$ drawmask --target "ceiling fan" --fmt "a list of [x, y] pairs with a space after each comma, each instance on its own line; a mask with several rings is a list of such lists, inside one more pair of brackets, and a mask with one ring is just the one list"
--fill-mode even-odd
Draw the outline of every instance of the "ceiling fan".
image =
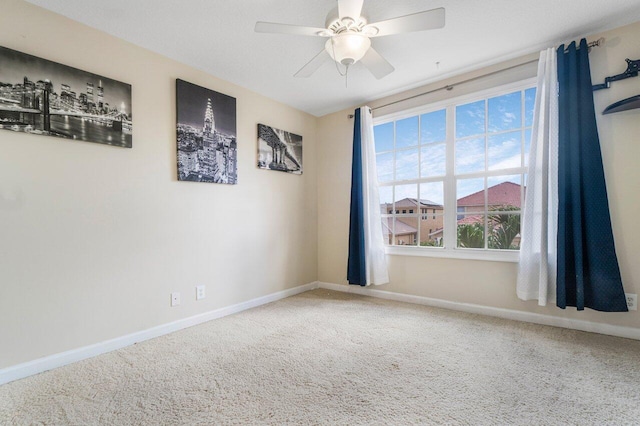
[[371, 38], [386, 36], [396, 34], [442, 28], [445, 23], [445, 8], [438, 8], [368, 24], [366, 19], [361, 14], [364, 0], [338, 0], [338, 7], [329, 13], [326, 20], [326, 28], [320, 28], [268, 22], [256, 22], [255, 31], [262, 33], [273, 33], [323, 37], [328, 39], [325, 44], [324, 49], [298, 71], [294, 76], [304, 78], [309, 77], [329, 58], [345, 66], [348, 72], [348, 67], [359, 61], [379, 80], [394, 71], [394, 67], [371, 46]]

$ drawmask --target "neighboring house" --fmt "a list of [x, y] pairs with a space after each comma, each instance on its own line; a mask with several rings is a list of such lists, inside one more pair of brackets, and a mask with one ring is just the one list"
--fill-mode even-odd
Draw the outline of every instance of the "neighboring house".
[[[395, 225], [395, 234], [396, 236], [395, 245], [415, 245], [417, 236], [417, 228], [409, 225], [399, 220], [396, 220]], [[392, 237], [393, 224], [394, 218], [389, 217], [385, 218], [382, 218], [383, 237], [389, 245], [393, 244]]]
[[[384, 237], [389, 245], [416, 245], [418, 234], [417, 230], [419, 225], [421, 243], [435, 242], [439, 244], [443, 236], [443, 218], [444, 206], [425, 199], [419, 200], [412, 198], [405, 198], [395, 202], [395, 211], [392, 203], [381, 204], [381, 214], [395, 214], [395, 228], [396, 242], [392, 242], [393, 218], [383, 218], [382, 223]], [[521, 208], [521, 185], [510, 182], [504, 182], [461, 198], [457, 200], [458, 225], [478, 223], [484, 223], [484, 212], [498, 209], [501, 206]], [[485, 205], [485, 192], [486, 194], [486, 208]], [[418, 215], [420, 219], [418, 226]]]
[[[418, 234], [417, 230], [420, 225], [420, 236], [422, 243], [433, 239], [430, 234], [443, 227], [443, 211], [444, 207], [442, 205], [426, 199], [405, 198], [395, 202], [395, 211], [392, 203], [381, 204], [381, 214], [396, 214], [395, 230], [396, 240], [395, 245], [416, 245]], [[383, 233], [387, 240], [388, 244], [394, 244], [392, 240], [392, 232], [393, 218], [388, 218], [388, 220], [383, 219]]]
[[[522, 202], [521, 185], [510, 182], [504, 182], [488, 188], [487, 190], [481, 190], [461, 198], [457, 200], [457, 225], [464, 225], [478, 223], [484, 224], [484, 211], [498, 210], [502, 207], [511, 208], [515, 207], [520, 209]], [[441, 228], [433, 233], [432, 238], [441, 238], [443, 234], [443, 229]], [[514, 240], [514, 244], [519, 245], [520, 236]], [[486, 195], [486, 209], [485, 206], [485, 193]]]

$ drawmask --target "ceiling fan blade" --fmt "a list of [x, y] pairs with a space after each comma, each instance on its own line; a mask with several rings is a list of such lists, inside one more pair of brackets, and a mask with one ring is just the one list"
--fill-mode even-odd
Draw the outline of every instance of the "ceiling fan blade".
[[264, 33], [290, 34], [308, 36], [320, 36], [327, 37], [331, 35], [325, 28], [319, 28], [302, 26], [286, 24], [265, 22], [257, 22], [255, 26], [255, 32]]
[[372, 48], [371, 46], [364, 56], [360, 61], [374, 76], [377, 79], [381, 79], [395, 70], [393, 66], [376, 51]]
[[419, 31], [442, 28], [445, 24], [445, 8], [438, 8], [426, 11], [394, 18], [367, 25], [363, 28], [363, 32], [370, 37], [377, 37], [395, 34]]
[[363, 0], [338, 0], [339, 19], [342, 19], [348, 17], [356, 21], [361, 15], [363, 4]]
[[314, 72], [330, 58], [329, 54], [324, 49], [319, 53], [298, 71], [294, 75], [294, 77], [303, 78], [307, 78], [311, 76]]

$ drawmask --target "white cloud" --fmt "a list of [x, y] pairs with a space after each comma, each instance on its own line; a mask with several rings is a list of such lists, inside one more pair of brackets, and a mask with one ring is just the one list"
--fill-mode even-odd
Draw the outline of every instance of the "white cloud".
[[484, 170], [484, 165], [485, 145], [484, 138], [474, 139], [462, 141], [458, 141], [456, 144], [456, 173], [464, 173]]
[[418, 157], [419, 159], [418, 148], [414, 149], [406, 150], [396, 152], [396, 180], [414, 179], [418, 178]]
[[395, 197], [396, 201], [401, 200], [405, 198], [417, 198], [417, 184], [410, 184], [408, 185], [399, 185], [395, 186]]
[[521, 166], [521, 158], [519, 152], [518, 154], [504, 159], [497, 163], [491, 164], [489, 168], [491, 170], [497, 170], [511, 168], [516, 168]]
[[393, 180], [393, 153], [386, 153], [377, 155], [377, 174], [379, 182], [387, 182]]
[[423, 147], [421, 154], [421, 177], [427, 177], [444, 175], [446, 168], [446, 146], [443, 144], [435, 144], [437, 145]]

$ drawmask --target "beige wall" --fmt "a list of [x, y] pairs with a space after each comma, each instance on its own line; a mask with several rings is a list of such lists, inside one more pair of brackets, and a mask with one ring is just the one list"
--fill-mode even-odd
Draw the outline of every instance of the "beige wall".
[[[0, 368], [138, 331], [317, 280], [316, 118], [22, 1], [3, 0], [0, 18], [0, 45], [126, 82], [133, 86], [133, 150], [0, 130], [0, 347]], [[176, 77], [237, 98], [238, 185], [180, 182], [176, 180], [175, 82]], [[265, 123], [304, 136], [304, 172], [302, 176], [257, 169], [257, 123]], [[195, 302], [195, 285], [206, 284], [207, 299]], [[182, 293], [182, 305], [171, 309], [169, 305], [171, 291]]]
[[[113, 338], [320, 279], [325, 282], [345, 283], [346, 271], [352, 123], [346, 110], [318, 119], [181, 64], [18, 0], [5, 0], [0, 18], [0, 45], [127, 82], [133, 85], [134, 145], [132, 150], [0, 130], [0, 343], [0, 368]], [[536, 306], [535, 302], [520, 302], [515, 296], [515, 263], [390, 256], [391, 284], [380, 287], [385, 290], [429, 297], [639, 327], [638, 313], [622, 314], [580, 313]], [[238, 185], [233, 186], [176, 181], [175, 88], [176, 77], [237, 97]], [[635, 221], [640, 208], [636, 188], [640, 172], [635, 163], [640, 155], [638, 110], [599, 118], [600, 129], [617, 249], [627, 292], [638, 292], [640, 285], [633, 281], [639, 274], [640, 230]], [[269, 124], [304, 136], [304, 173], [301, 177], [256, 168], [256, 123]], [[638, 24], [604, 34], [608, 43], [591, 54], [594, 82], [624, 70], [624, 57], [640, 58]], [[481, 80], [378, 111], [379, 115], [535, 75], [535, 63]], [[598, 111], [613, 101], [639, 93], [638, 79], [628, 79], [595, 96]], [[419, 92], [422, 88], [369, 103], [373, 107]], [[169, 308], [169, 293], [182, 292], [182, 306]], [[207, 285], [207, 298], [196, 303], [194, 286]], [[445, 81], [449, 83], [499, 68], [494, 67]]]
[[[561, 310], [555, 307], [538, 307], [535, 301], [523, 302], [516, 298], [515, 289], [517, 265], [513, 263], [417, 257], [389, 256], [391, 283], [375, 288], [389, 291], [459, 302], [469, 303], [640, 328], [640, 316], [638, 311], [627, 313], [602, 313], [591, 311], [577, 312], [573, 309]], [[346, 285], [346, 267], [348, 235], [352, 121], [347, 116], [351, 109], [321, 117], [318, 123], [318, 209], [319, 242], [318, 253], [319, 281]], [[640, 158], [640, 109], [607, 116], [598, 115], [602, 149], [617, 250], [626, 291], [632, 293], [640, 292], [640, 263], [637, 259], [640, 248], [640, 229], [638, 225], [640, 168], [636, 165]], [[626, 67], [624, 58], [640, 59], [640, 22], [602, 34], [606, 39], [605, 46], [593, 49], [590, 57], [594, 84], [607, 76], [621, 73]], [[501, 74], [456, 87], [450, 92], [444, 91], [374, 111], [375, 116], [471, 92], [494, 85], [505, 84], [536, 75], [536, 64], [530, 64]], [[599, 112], [612, 102], [640, 93], [639, 78], [634, 78], [614, 83], [611, 89], [595, 93], [596, 109]], [[473, 77], [537, 57], [536, 54], [497, 66], [464, 75], [408, 92], [368, 103], [371, 108], [447, 84]], [[601, 35], [588, 37], [592, 41]]]

